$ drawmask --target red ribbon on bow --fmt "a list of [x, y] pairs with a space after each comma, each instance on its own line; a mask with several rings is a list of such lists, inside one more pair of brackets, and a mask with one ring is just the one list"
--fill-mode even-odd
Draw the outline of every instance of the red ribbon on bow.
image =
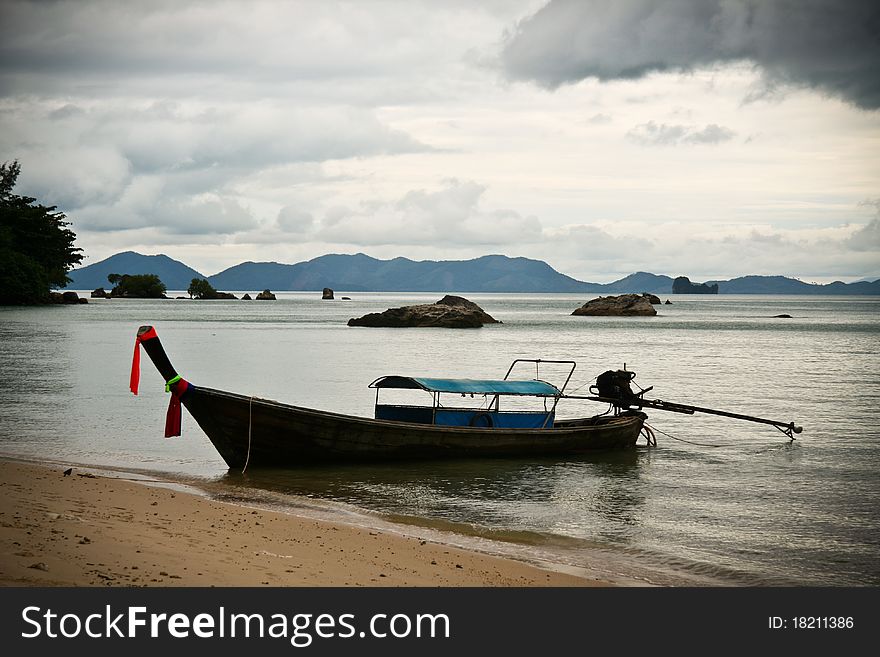
[[148, 331], [136, 337], [130, 376], [130, 389], [134, 396], [138, 394], [139, 381], [140, 377], [140, 346], [142, 342], [149, 339], [158, 338], [157, 332], [151, 327]]
[[169, 406], [166, 414], [165, 437], [167, 438], [181, 435], [181, 399], [191, 385], [185, 380], [181, 378], [178, 382], [170, 385], [171, 397], [169, 401]]
[[[171, 397], [166, 415], [165, 438], [181, 435], [181, 399], [189, 390], [191, 385], [179, 376], [174, 376], [165, 386], [166, 392], [171, 392]], [[130, 378], [130, 389], [133, 394], [138, 395], [140, 372], [140, 346], [149, 340], [158, 338], [155, 328], [151, 327], [147, 331], [137, 336], [135, 343]]]

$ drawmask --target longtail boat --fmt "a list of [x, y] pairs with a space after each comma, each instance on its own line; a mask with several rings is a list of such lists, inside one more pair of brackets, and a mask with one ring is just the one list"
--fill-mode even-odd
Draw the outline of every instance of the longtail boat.
[[[181, 404], [191, 414], [231, 469], [265, 466], [275, 467], [325, 462], [359, 462], [389, 460], [505, 457], [528, 457], [574, 455], [596, 450], [634, 448], [641, 434], [650, 445], [654, 442], [653, 432], [644, 424], [647, 416], [640, 408], [655, 402], [642, 398], [645, 391], [635, 396], [630, 390], [631, 372], [610, 371], [599, 377], [596, 396], [581, 397], [564, 394], [576, 366], [575, 362], [520, 358], [513, 362], [503, 380], [447, 379], [404, 376], [382, 376], [368, 385], [377, 391], [374, 419], [296, 406], [191, 384], [175, 371], [153, 326], [141, 326], [137, 334], [130, 381], [131, 392], [138, 394], [141, 346], [166, 382], [166, 392], [172, 393], [165, 426], [166, 438], [181, 434]], [[560, 388], [537, 378], [526, 380], [509, 378], [516, 365], [523, 363], [550, 363], [571, 367]], [[609, 411], [585, 419], [557, 419], [557, 404], [564, 399], [588, 399], [609, 403]], [[380, 391], [390, 389], [429, 392], [431, 405], [380, 404]], [[479, 409], [443, 404], [449, 395], [468, 398], [478, 396], [484, 400]], [[539, 410], [507, 409], [509, 398], [532, 398], [541, 402]], [[722, 414], [784, 426], [790, 431], [800, 432], [794, 425], [718, 411]], [[687, 406], [658, 402], [662, 411], [689, 412]]]

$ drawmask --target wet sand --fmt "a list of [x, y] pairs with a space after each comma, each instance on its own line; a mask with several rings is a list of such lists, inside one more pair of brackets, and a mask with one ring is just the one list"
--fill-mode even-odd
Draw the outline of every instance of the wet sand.
[[176, 490], [74, 468], [67, 476], [64, 468], [0, 459], [0, 586], [431, 586], [611, 586], [608, 581], [547, 570], [522, 562], [469, 551], [418, 538], [266, 510], [251, 509]]

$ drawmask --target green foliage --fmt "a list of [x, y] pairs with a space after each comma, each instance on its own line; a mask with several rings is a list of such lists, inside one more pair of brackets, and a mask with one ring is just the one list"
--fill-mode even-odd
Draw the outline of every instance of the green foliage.
[[49, 293], [49, 285], [45, 270], [36, 263], [33, 259], [8, 248], [0, 247], [0, 304], [21, 305], [44, 303], [48, 301]]
[[217, 291], [211, 285], [206, 279], [197, 278], [193, 278], [187, 291], [191, 298], [202, 299], [216, 299], [218, 295]]
[[143, 298], [165, 298], [166, 286], [156, 274], [143, 274], [133, 275], [125, 274], [121, 275], [117, 274], [110, 274], [107, 280], [115, 285], [111, 291], [111, 296], [116, 297]]
[[40, 303], [48, 300], [49, 287], [62, 287], [70, 281], [66, 274], [82, 260], [81, 249], [74, 247], [75, 234], [67, 228], [66, 216], [54, 206], [49, 207], [37, 204], [35, 198], [13, 195], [12, 190], [20, 173], [20, 164], [15, 162], [0, 164], [0, 304]]

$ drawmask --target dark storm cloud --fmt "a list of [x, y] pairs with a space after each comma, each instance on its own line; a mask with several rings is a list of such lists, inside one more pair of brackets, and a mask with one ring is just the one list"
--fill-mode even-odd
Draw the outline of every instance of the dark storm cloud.
[[588, 78], [604, 80], [635, 79], [655, 71], [685, 71], [712, 64], [750, 61], [759, 66], [767, 89], [786, 84], [809, 87], [841, 98], [863, 109], [880, 109], [880, 3], [875, 0], [643, 0], [552, 0], [539, 11], [521, 22], [506, 43], [502, 55], [503, 65], [511, 78], [532, 80], [550, 88]]

